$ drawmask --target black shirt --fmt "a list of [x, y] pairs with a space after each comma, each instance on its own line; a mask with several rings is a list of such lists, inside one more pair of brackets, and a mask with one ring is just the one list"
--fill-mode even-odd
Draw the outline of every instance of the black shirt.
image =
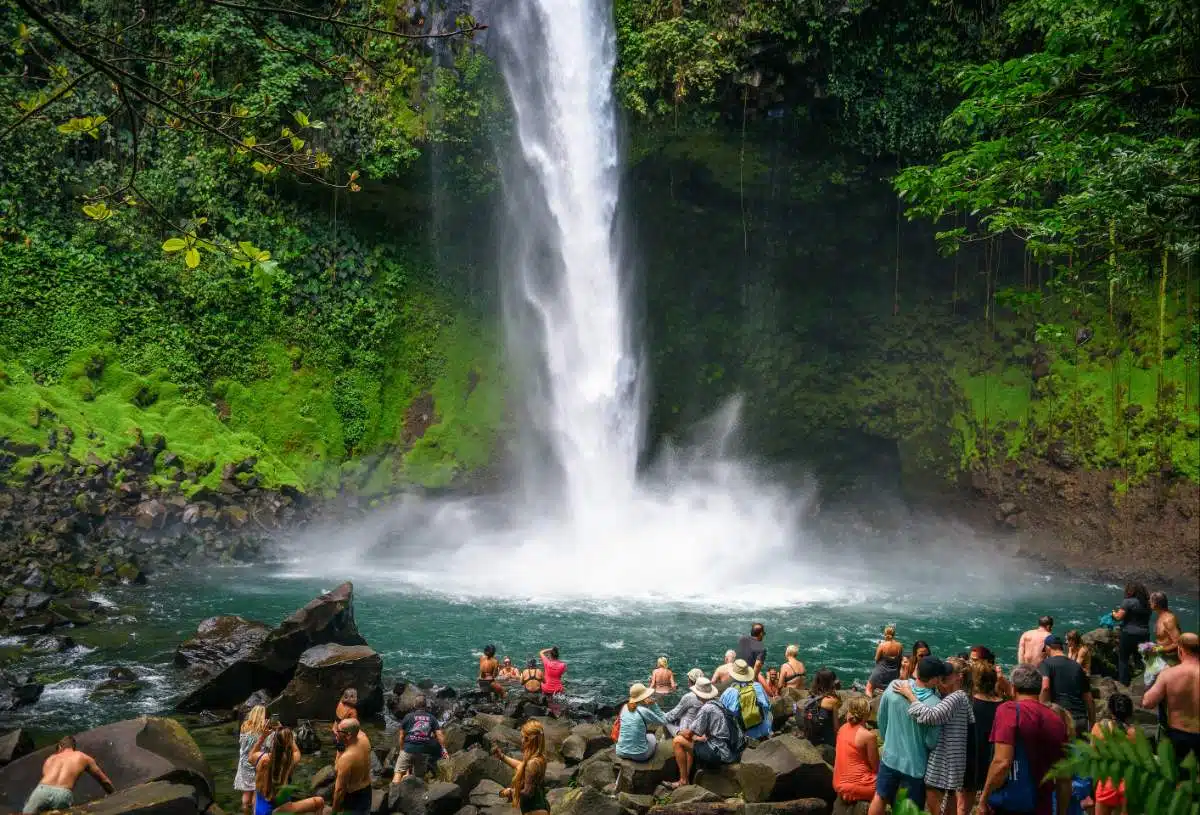
[[1123, 600], [1120, 606], [1125, 612], [1122, 622], [1122, 631], [1127, 634], [1134, 635], [1149, 635], [1149, 624], [1151, 612], [1138, 597], [1128, 597]]
[[440, 724], [434, 715], [425, 711], [414, 711], [407, 714], [399, 726], [404, 733], [404, 746], [406, 752], [423, 752], [435, 739], [435, 732], [440, 729]]
[[765, 646], [761, 641], [749, 636], [741, 636], [736, 649], [736, 654], [737, 658], [743, 659], [752, 670], [757, 660], [762, 661], [764, 670], [766, 666], [766, 650]]
[[1042, 676], [1050, 678], [1050, 697], [1051, 701], [1062, 706], [1076, 719], [1086, 719], [1088, 713], [1083, 694], [1090, 693], [1091, 689], [1087, 675], [1078, 663], [1063, 655], [1054, 655], [1046, 658], [1041, 662], [1038, 669]]

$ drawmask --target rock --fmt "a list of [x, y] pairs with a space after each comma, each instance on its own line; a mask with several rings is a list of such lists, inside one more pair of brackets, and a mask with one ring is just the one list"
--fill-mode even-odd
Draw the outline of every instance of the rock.
[[316, 729], [313, 725], [311, 721], [306, 719], [299, 722], [298, 726], [294, 729], [294, 740], [296, 745], [303, 754], [313, 754], [318, 752], [321, 748], [321, 743]]
[[[834, 800], [831, 815], [869, 815], [869, 802], [862, 802], [852, 803], [844, 801], [839, 797]], [[767, 812], [762, 815], [768, 815]]]
[[583, 761], [576, 769], [575, 780], [579, 786], [587, 786], [597, 790], [602, 790], [608, 786], [615, 783], [617, 778], [617, 770], [615, 754], [612, 748], [608, 748]]
[[548, 789], [566, 786], [570, 784], [573, 773], [566, 765], [560, 762], [552, 761], [548, 761], [545, 776], [545, 785]]
[[250, 657], [271, 631], [266, 624], [256, 621], [247, 620], [239, 616], [219, 616], [207, 619], [200, 623], [195, 634], [176, 648], [174, 659], [175, 665], [187, 669], [193, 676], [208, 676], [218, 672], [232, 662]]
[[434, 781], [427, 786], [424, 797], [425, 815], [451, 815], [458, 810], [464, 801], [464, 794], [458, 785], [451, 783], [439, 781]]
[[89, 692], [89, 699], [117, 696], [130, 696], [135, 695], [143, 690], [145, 684], [136, 680], [109, 679], [101, 682]]
[[391, 784], [387, 791], [387, 811], [393, 813], [403, 813], [403, 815], [426, 815], [424, 798], [426, 793], [426, 785], [423, 779], [410, 775], [397, 784]]
[[350, 646], [334, 644], [322, 644], [309, 649], [301, 657], [293, 678], [278, 697], [268, 705], [268, 712], [279, 717], [284, 724], [291, 724], [302, 718], [325, 719], [333, 712], [345, 688], [355, 687], [359, 694], [358, 710], [361, 717], [367, 717], [380, 712], [383, 706], [382, 685], [382, 658], [367, 645]]
[[253, 708], [259, 705], [265, 706], [269, 704], [273, 697], [266, 689], [259, 689], [249, 696], [238, 706], [235, 711], [240, 718], [244, 718]]
[[704, 787], [695, 785], [683, 785], [672, 791], [668, 798], [669, 804], [714, 802], [724, 799]]
[[446, 750], [452, 754], [477, 745], [481, 745], [485, 734], [483, 730], [472, 723], [461, 724], [452, 722], [443, 728], [443, 734], [446, 741]]
[[204, 810], [202, 793], [190, 785], [165, 780], [143, 784], [126, 789], [120, 789], [114, 794], [71, 809], [70, 813], [81, 815], [197, 815]]
[[383, 789], [372, 789], [371, 796], [371, 815], [388, 815], [389, 811], [388, 806], [388, 792]]
[[[196, 794], [197, 809], [205, 809], [213, 800], [213, 783], [211, 770], [195, 742], [182, 725], [172, 719], [142, 717], [103, 726], [75, 735], [79, 749], [92, 755], [120, 791], [154, 782], [166, 780], [192, 788]], [[43, 762], [55, 750], [52, 745], [10, 763], [0, 770], [0, 810], [5, 805], [18, 810], [23, 806], [24, 798], [40, 779]], [[83, 803], [103, 796], [102, 788], [89, 776], [83, 775], [75, 787], [75, 801]]]
[[[354, 622], [352, 583], [346, 582], [327, 594], [319, 596], [285, 620], [248, 652], [241, 651], [176, 704], [180, 711], [196, 711], [208, 708], [232, 708], [257, 689], [264, 688], [272, 693], [279, 693], [292, 678], [302, 654], [312, 647], [325, 644], [366, 645]], [[322, 711], [321, 716], [328, 716], [330, 711]]]
[[24, 729], [20, 728], [0, 734], [0, 768], [34, 751], [34, 743], [31, 737]]
[[134, 509], [133, 516], [135, 525], [141, 529], [164, 528], [168, 514], [168, 509], [165, 503], [156, 499], [150, 499], [139, 503]]
[[551, 809], [552, 815], [624, 815], [621, 805], [615, 800], [590, 787], [581, 787], [574, 789], [568, 790], [556, 804]]
[[[748, 803], [745, 808], [745, 815], [827, 815], [829, 808], [827, 802], [819, 798], [805, 798], [788, 801], [768, 803]], [[857, 805], [848, 805], [844, 811], [849, 815], [867, 815], [869, 807], [868, 801]], [[838, 812], [835, 802], [834, 814]]]
[[310, 779], [310, 794], [325, 798], [324, 790], [328, 789], [331, 794], [336, 776], [336, 772], [333, 765], [326, 765], [315, 772]]
[[506, 785], [489, 779], [483, 779], [473, 788], [467, 797], [470, 804], [481, 809], [488, 808], [504, 802], [499, 793]]
[[832, 768], [812, 744], [791, 734], [781, 734], [753, 748], [749, 748], [742, 754], [742, 765], [755, 764], [764, 765], [774, 774], [775, 782], [767, 800], [780, 801], [814, 797], [831, 802], [834, 796], [832, 785]]
[[703, 767], [696, 771], [694, 783], [710, 791], [721, 799], [741, 796], [747, 802], [769, 801], [776, 784], [776, 776], [772, 769], [762, 764], [744, 762], [716, 767]]
[[659, 739], [655, 755], [647, 762], [635, 762], [617, 759], [618, 773], [617, 783], [618, 791], [632, 792], [638, 794], [650, 794], [662, 783], [676, 780], [678, 776], [678, 767], [674, 758], [672, 742], [668, 739]]
[[655, 806], [655, 799], [653, 795], [638, 795], [630, 793], [618, 793], [617, 800], [623, 809], [634, 812], [637, 815], [645, 815], [651, 807]]
[[34, 682], [32, 674], [22, 675], [13, 675], [0, 672], [0, 713], [12, 711], [20, 707], [36, 703], [45, 687], [40, 683]]
[[572, 733], [563, 743], [561, 747], [561, 753], [565, 763], [571, 766], [577, 765], [587, 757], [587, 741], [582, 737]]
[[1092, 653], [1091, 673], [1092, 677], [1102, 676], [1115, 678], [1117, 674], [1117, 648], [1120, 634], [1112, 630], [1105, 628], [1098, 628], [1081, 635], [1082, 643], [1090, 648]]
[[466, 751], [451, 755], [448, 760], [443, 760], [438, 763], [437, 774], [439, 780], [458, 785], [464, 794], [470, 794], [484, 779], [493, 781], [504, 786], [511, 782], [512, 770], [504, 763], [476, 746]]
[[655, 806], [649, 810], [649, 815], [744, 815], [746, 805], [739, 801], [730, 801], [678, 804], [667, 804]]

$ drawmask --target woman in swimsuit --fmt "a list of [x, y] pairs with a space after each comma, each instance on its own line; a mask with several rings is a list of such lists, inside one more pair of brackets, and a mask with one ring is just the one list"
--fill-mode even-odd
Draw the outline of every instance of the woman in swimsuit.
[[479, 660], [479, 673], [477, 681], [480, 692], [487, 695], [494, 695], [502, 699], [506, 696], [506, 690], [498, 683], [499, 665], [495, 657], [495, 645], [487, 644]]
[[865, 692], [868, 697], [872, 697], [875, 693], [884, 691], [892, 681], [901, 677], [901, 661], [903, 653], [903, 645], [895, 639], [895, 627], [889, 625], [884, 630], [884, 639], [878, 643], [874, 659], [875, 667], [868, 681]]
[[1091, 667], [1092, 655], [1090, 646], [1083, 643], [1080, 634], [1078, 630], [1071, 630], [1066, 635], [1066, 643], [1068, 647], [1068, 657], [1079, 664], [1085, 673], [1090, 676], [1091, 672]]
[[317, 796], [292, 801], [297, 788], [289, 784], [293, 770], [300, 760], [300, 752], [295, 744], [292, 729], [281, 728], [274, 731], [269, 751], [263, 751], [263, 745], [271, 731], [264, 732], [251, 752], [250, 758], [255, 767], [255, 796], [254, 815], [270, 815], [274, 813], [298, 813], [321, 812], [324, 808], [324, 798]]
[[793, 688], [799, 690], [804, 689], [805, 685], [806, 669], [804, 663], [798, 659], [798, 645], [792, 644], [785, 649], [785, 662], [779, 667], [779, 688], [781, 693], [783, 688]]
[[515, 770], [512, 786], [501, 790], [500, 795], [511, 802], [522, 815], [549, 815], [550, 808], [544, 786], [547, 763], [545, 752], [545, 735], [543, 725], [536, 720], [531, 719], [521, 728], [521, 748], [522, 756], [520, 760], [509, 757], [497, 746], [493, 748], [493, 754]]
[[652, 672], [650, 676], [650, 686], [656, 695], [663, 696], [667, 695], [673, 692], [678, 688], [673, 673], [668, 666], [668, 661], [667, 657], [659, 657], [657, 661], [657, 666]]
[[519, 679], [525, 691], [536, 694], [542, 692], [542, 672], [537, 666], [537, 660], [530, 659], [525, 670], [521, 672]]
[[910, 656], [905, 658], [900, 670], [899, 679], [904, 680], [911, 679], [915, 674], [917, 665], [922, 658], [931, 655], [931, 650], [926, 642], [922, 640], [919, 640], [914, 643], [912, 651]]

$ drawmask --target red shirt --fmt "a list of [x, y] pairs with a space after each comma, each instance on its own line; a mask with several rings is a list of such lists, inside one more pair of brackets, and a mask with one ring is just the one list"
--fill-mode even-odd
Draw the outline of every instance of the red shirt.
[[563, 687], [561, 679], [567, 668], [566, 663], [558, 660], [543, 658], [544, 676], [542, 687], [543, 692], [549, 694], [557, 693], [562, 691]]
[[[1068, 739], [1066, 727], [1057, 714], [1048, 707], [1035, 700], [1025, 700], [1018, 702], [1011, 701], [1001, 704], [996, 711], [990, 740], [994, 743], [1015, 745], [1017, 732], [1017, 707], [1020, 706], [1019, 735], [1029, 761], [1032, 776], [1037, 779], [1043, 779], [1055, 763], [1065, 756]], [[1052, 779], [1041, 783], [1038, 792], [1035, 815], [1052, 815], [1055, 783]]]

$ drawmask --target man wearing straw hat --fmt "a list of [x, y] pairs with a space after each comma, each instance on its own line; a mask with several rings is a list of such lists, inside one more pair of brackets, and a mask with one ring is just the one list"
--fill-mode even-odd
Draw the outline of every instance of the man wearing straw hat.
[[692, 693], [703, 702], [689, 729], [682, 729], [673, 741], [674, 754], [680, 773], [679, 781], [665, 785], [672, 788], [688, 783], [693, 765], [696, 761], [705, 766], [714, 766], [733, 763], [738, 757], [734, 752], [733, 736], [723, 708], [717, 700], [720, 692], [708, 679], [701, 677], [693, 684]]
[[755, 671], [744, 659], [736, 659], [730, 670], [731, 685], [720, 696], [721, 705], [739, 717], [747, 738], [764, 739], [771, 735], [772, 723], [769, 699], [763, 686], [755, 680]]
[[689, 690], [682, 696], [677, 705], [665, 714], [668, 723], [667, 730], [673, 737], [681, 730], [689, 729], [694, 718], [703, 703], [692, 691], [697, 681], [705, 676], [703, 672], [699, 667], [690, 669], [687, 675]]

